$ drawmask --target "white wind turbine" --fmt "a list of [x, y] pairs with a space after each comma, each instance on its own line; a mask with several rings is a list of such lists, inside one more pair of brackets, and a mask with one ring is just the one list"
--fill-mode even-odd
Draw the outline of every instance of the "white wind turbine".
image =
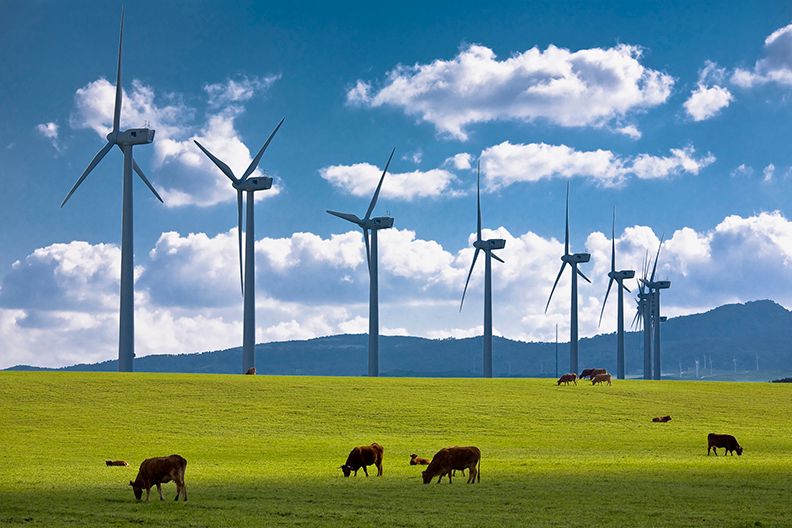
[[[194, 142], [215, 165], [231, 180], [232, 186], [237, 192], [238, 226], [238, 237], [240, 277], [244, 299], [243, 320], [243, 339], [242, 372], [246, 373], [255, 367], [255, 255], [254, 246], [255, 242], [254, 227], [254, 192], [271, 189], [272, 183], [272, 178], [264, 176], [250, 178], [251, 174], [256, 170], [262, 156], [286, 118], [282, 118], [265, 142], [253, 160], [240, 178], [236, 177], [230, 167], [211, 153], [195, 139]], [[242, 226], [243, 192], [247, 193], [245, 239], [244, 278], [242, 276]]]
[[92, 171], [115, 145], [124, 153], [122, 204], [122, 229], [120, 295], [118, 372], [133, 372], [134, 346], [134, 273], [133, 240], [133, 201], [132, 170], [136, 173], [161, 203], [162, 199], [134, 160], [132, 146], [153, 143], [155, 131], [148, 128], [137, 128], [120, 131], [120, 116], [122, 104], [122, 91], [121, 80], [124, 13], [122, 9], [118, 54], [117, 73], [112, 130], [106, 135], [107, 143], [94, 157], [62, 202], [61, 207], [65, 205], [72, 195]]

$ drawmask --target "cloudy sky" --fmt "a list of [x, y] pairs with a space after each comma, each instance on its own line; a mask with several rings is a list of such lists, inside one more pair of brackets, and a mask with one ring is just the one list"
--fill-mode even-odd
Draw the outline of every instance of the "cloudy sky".
[[[618, 268], [639, 270], [645, 254], [667, 236], [657, 273], [673, 283], [663, 299], [667, 315], [697, 312], [728, 302], [770, 298], [792, 308], [792, 6], [775, 1], [729, 5], [681, 2], [408, 3], [382, 8], [368, 2], [295, 7], [290, 4], [140, 1], [126, 7], [123, 128], [149, 124], [157, 130], [154, 144], [135, 148], [136, 159], [166, 201], [162, 206], [138, 180], [135, 184], [136, 354], [193, 352], [241, 345], [242, 306], [237, 264], [235, 193], [224, 176], [193, 146], [196, 138], [241, 173], [281, 117], [287, 118], [260, 165], [276, 182], [256, 203], [257, 339], [261, 342], [367, 331], [367, 276], [362, 234], [324, 209], [363, 213], [391, 148], [397, 148], [376, 212], [395, 216], [394, 228], [380, 234], [381, 325], [383, 333], [438, 337], [479, 335], [482, 322], [482, 268], [475, 271], [464, 311], [457, 310], [475, 236], [475, 165], [480, 161], [485, 235], [508, 240], [493, 271], [495, 333], [523, 340], [551, 339], [557, 323], [563, 337], [568, 331], [569, 275], [564, 277], [546, 315], [543, 310], [563, 252], [563, 200], [567, 181], [572, 187], [572, 248], [593, 254], [583, 271], [594, 281], [580, 288], [581, 335], [614, 331], [616, 314], [611, 299], [601, 326], [597, 324], [608, 279], [611, 211], [616, 206]], [[0, 10], [0, 368], [19, 363], [54, 366], [116, 357], [122, 155], [113, 150], [62, 210], [59, 204], [102, 143], [111, 123], [120, 6], [112, 2], [36, 2], [6, 0]]]

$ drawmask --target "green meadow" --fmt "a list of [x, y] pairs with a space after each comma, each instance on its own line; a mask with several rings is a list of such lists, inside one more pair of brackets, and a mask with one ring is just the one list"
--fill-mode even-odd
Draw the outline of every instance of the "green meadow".
[[[549, 379], [446, 379], [291, 377], [153, 374], [0, 372], [0, 526], [318, 526], [337, 525], [382, 527], [399, 526], [715, 526], [720, 527], [792, 526], [792, 388], [789, 384], [615, 381], [613, 386], [557, 386]], [[178, 453], [188, 459], [186, 482], [190, 501], [176, 503], [173, 483], [162, 485], [167, 501], [135, 502], [129, 483], [143, 458]], [[467, 486], [463, 478], [423, 486], [419, 467], [407, 465], [411, 452], [430, 458], [439, 448], [451, 445], [476, 445], [482, 450], [481, 484]], [[383, 477], [344, 478], [339, 469], [351, 447], [376, 441], [385, 447]], [[746, 450], [742, 457], [706, 456], [706, 437], [709, 432], [734, 434]], [[109, 458], [129, 460], [131, 467], [106, 467]], [[653, 415], [672, 415], [670, 424], [651, 423]]]

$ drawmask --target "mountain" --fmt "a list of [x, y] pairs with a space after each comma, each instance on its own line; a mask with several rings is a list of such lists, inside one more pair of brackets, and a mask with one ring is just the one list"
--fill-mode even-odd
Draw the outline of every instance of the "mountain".
[[[668, 319], [662, 327], [664, 377], [692, 377], [695, 371], [695, 360], [700, 360], [700, 377], [718, 379], [769, 379], [770, 374], [778, 376], [792, 374], [792, 313], [773, 301], [763, 300], [737, 304], [724, 305], [704, 313]], [[307, 340], [260, 344], [255, 348], [258, 374], [294, 375], [366, 375], [367, 335], [337, 335]], [[435, 340], [404, 336], [381, 336], [380, 369], [383, 376], [421, 376], [454, 377], [480, 376], [482, 369], [482, 338]], [[495, 376], [555, 376], [555, 343], [527, 342], [495, 337], [493, 362]], [[241, 347], [224, 350], [181, 355], [152, 355], [135, 359], [135, 371], [155, 372], [238, 373], [241, 365]], [[615, 333], [580, 340], [580, 367], [595, 366], [615, 371]], [[628, 377], [642, 376], [643, 342], [640, 332], [628, 332], [625, 337], [626, 359]], [[74, 365], [58, 370], [93, 371], [116, 371], [118, 363], [113, 360], [99, 363]], [[568, 371], [568, 343], [558, 343], [558, 372]], [[37, 370], [39, 367], [17, 366], [12, 370]]]

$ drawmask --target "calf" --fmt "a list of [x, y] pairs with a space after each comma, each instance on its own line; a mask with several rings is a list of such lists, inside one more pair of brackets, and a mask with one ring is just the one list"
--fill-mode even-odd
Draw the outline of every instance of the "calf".
[[149, 500], [151, 486], [155, 484], [161, 500], [164, 500], [161, 489], [161, 484], [174, 481], [177, 489], [177, 494], [175, 500], [178, 501], [180, 495], [183, 495], [184, 501], [187, 501], [187, 495], [184, 477], [186, 469], [187, 461], [179, 455], [174, 454], [166, 457], [159, 457], [146, 459], [141, 464], [136, 479], [128, 483], [133, 489], [136, 500], [140, 501], [143, 489], [146, 489], [146, 501]]
[[426, 470], [422, 472], [423, 483], [428, 484], [437, 475], [439, 484], [443, 475], [448, 475], [449, 484], [452, 483], [452, 472], [455, 470], [461, 470], [468, 469], [468, 478], [467, 483], [471, 483], [480, 482], [480, 462], [481, 454], [479, 448], [472, 446], [466, 447], [452, 447], [444, 448], [437, 452], [428, 466]]
[[416, 454], [411, 454], [410, 457], [410, 465], [427, 465], [431, 462], [428, 459], [420, 457]]
[[383, 454], [384, 450], [382, 446], [376, 443], [370, 444], [372, 445], [355, 447], [351, 451], [344, 465], [339, 467], [343, 472], [345, 477], [349, 477], [353, 471], [356, 477], [358, 470], [362, 468], [368, 478], [367, 465], [375, 465], [378, 471], [377, 476], [381, 476], [383, 472], [382, 465]]
[[577, 377], [575, 373], [569, 373], [562, 375], [558, 380], [556, 384], [560, 386], [561, 383], [565, 383], [567, 385], [571, 382], [573, 382], [576, 386], [577, 384], [576, 379]]
[[106, 460], [106, 465], [109, 466], [129, 466], [129, 463], [125, 461], [121, 460]]
[[592, 385], [600, 384], [606, 382], [607, 382], [608, 385], [612, 385], [611, 379], [611, 375], [606, 373], [599, 373], [601, 374], [596, 374], [592, 379]]
[[665, 423], [671, 421], [671, 417], [667, 415], [666, 416], [658, 417], [654, 417], [651, 422], [661, 423]]
[[711, 449], [717, 456], [717, 448], [724, 448], [726, 454], [737, 452], [738, 456], [742, 456], [743, 449], [737, 441], [735, 437], [731, 435], [726, 435], [710, 433], [708, 435], [708, 457]]

